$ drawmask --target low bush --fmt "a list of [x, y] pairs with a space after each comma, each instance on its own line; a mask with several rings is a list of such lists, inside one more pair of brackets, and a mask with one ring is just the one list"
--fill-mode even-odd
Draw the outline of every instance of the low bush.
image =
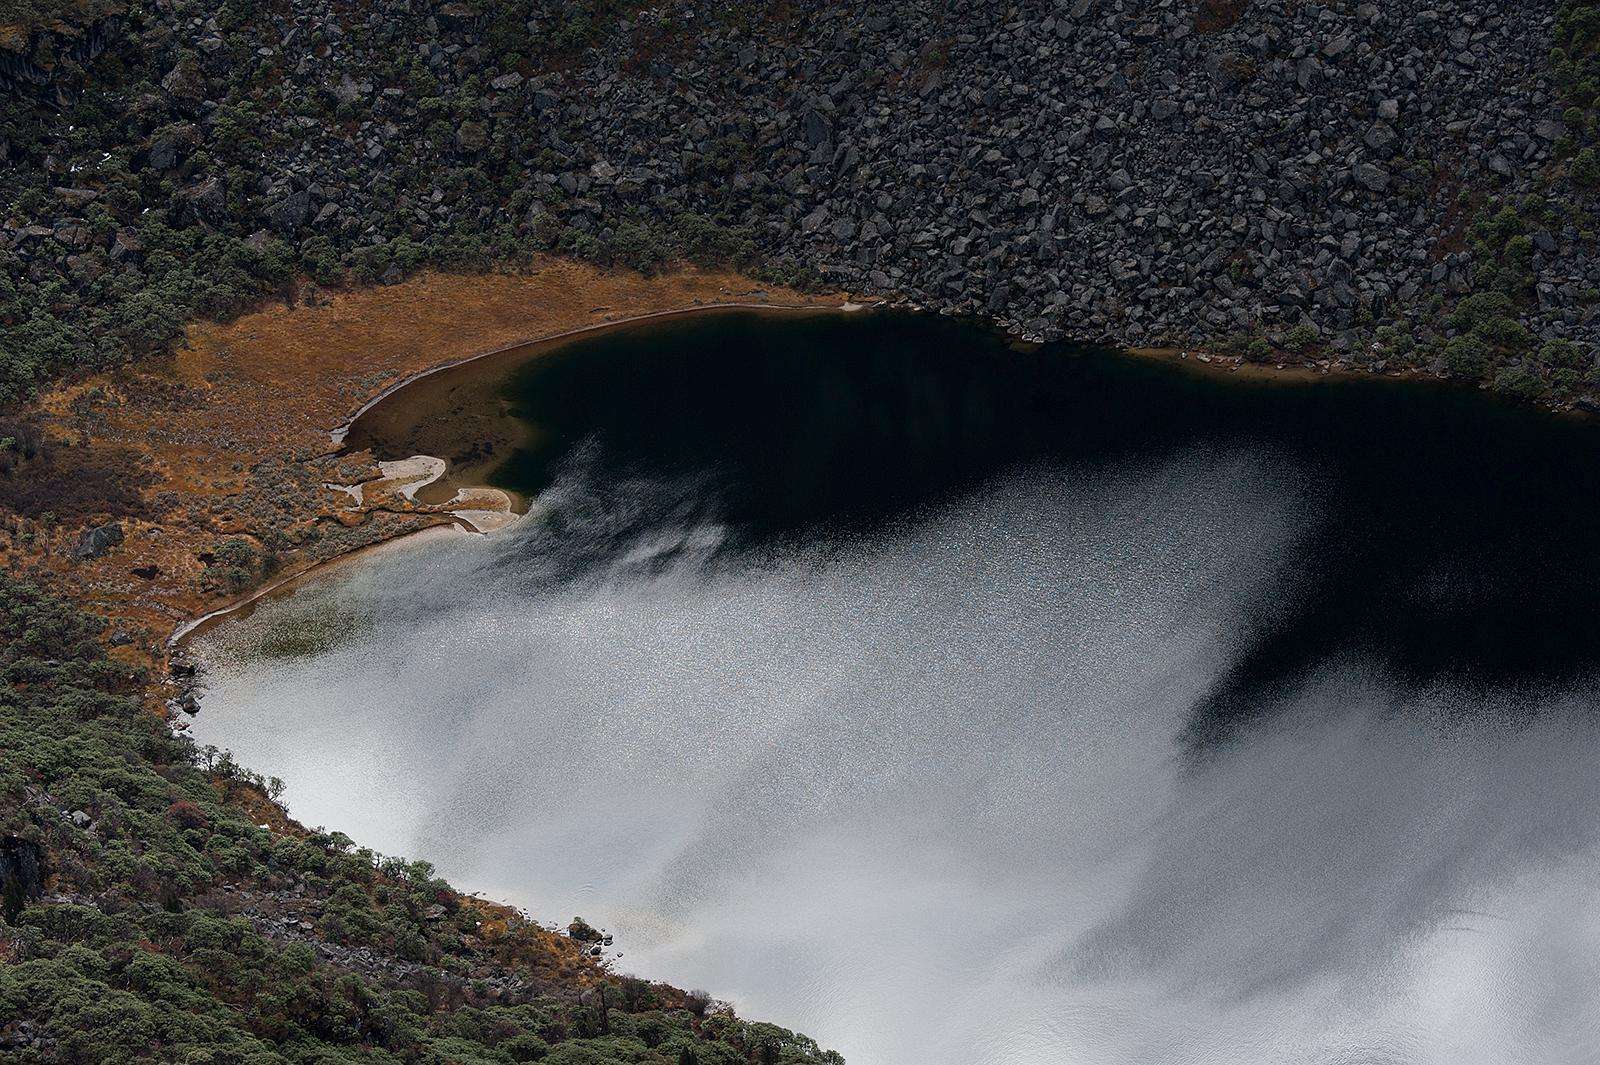
[[1519, 401], [1532, 402], [1542, 397], [1548, 387], [1536, 369], [1526, 364], [1520, 364], [1504, 366], [1496, 372], [1492, 382], [1492, 388], [1498, 393]]
[[1589, 360], [1585, 358], [1583, 351], [1573, 342], [1562, 339], [1554, 339], [1543, 344], [1538, 351], [1537, 361], [1544, 366], [1576, 369], [1583, 368]]
[[1473, 333], [1450, 340], [1445, 346], [1443, 360], [1445, 370], [1450, 376], [1469, 381], [1481, 381], [1488, 373], [1492, 363], [1492, 351], [1482, 338]]
[[1309, 322], [1301, 322], [1287, 331], [1282, 338], [1282, 346], [1287, 350], [1297, 354], [1304, 354], [1311, 350], [1320, 340], [1320, 332], [1315, 325]]
[[1461, 300], [1448, 318], [1449, 326], [1460, 331], [1472, 331], [1490, 322], [1511, 315], [1515, 307], [1510, 296], [1502, 292], [1491, 291], [1473, 294]]

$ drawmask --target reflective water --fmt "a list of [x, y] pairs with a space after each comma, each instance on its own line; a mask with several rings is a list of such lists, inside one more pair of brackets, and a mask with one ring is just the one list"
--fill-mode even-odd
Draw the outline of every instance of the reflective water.
[[1594, 682], [1600, 643], [1600, 440], [1590, 427], [1497, 408], [1469, 395], [1377, 383], [1249, 386], [1096, 353], [1010, 350], [989, 335], [936, 320], [895, 317], [785, 321], [723, 315], [604, 335], [527, 364], [503, 385], [528, 430], [499, 479], [538, 498], [546, 516], [498, 539], [436, 543], [353, 569], [209, 635], [200, 737], [287, 781], [291, 811], [384, 850], [429, 859], [454, 880], [561, 920], [578, 913], [616, 933], [624, 970], [711, 989], [753, 1015], [805, 1030], [858, 1065], [1013, 1063], [1600, 1062], [1600, 749]]

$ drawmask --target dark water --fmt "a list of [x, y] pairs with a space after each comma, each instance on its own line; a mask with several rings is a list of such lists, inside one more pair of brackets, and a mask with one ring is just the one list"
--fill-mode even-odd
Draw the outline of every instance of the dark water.
[[[890, 315], [763, 317], [739, 314], [691, 318], [597, 335], [527, 362], [497, 385], [525, 443], [494, 476], [535, 501], [531, 517], [501, 536], [430, 545], [349, 571], [206, 637], [208, 694], [195, 731], [287, 781], [291, 811], [388, 851], [428, 858], [455, 880], [562, 919], [579, 912], [618, 933], [622, 968], [731, 996], [745, 1012], [806, 1030], [859, 1065], [1119, 1063], [1587, 1063], [1600, 1061], [1600, 736], [1594, 679], [1600, 646], [1600, 431], [1501, 405], [1470, 392], [1378, 381], [1255, 384], [1101, 352], [1009, 347], [995, 335], [937, 318]], [[384, 414], [400, 445], [449, 428], [432, 400]]]
[[539, 428], [538, 444], [520, 450], [492, 475], [497, 484], [537, 497], [576, 459], [597, 483], [692, 484], [683, 494], [652, 500], [673, 507], [670, 516], [643, 506], [615, 543], [581, 539], [581, 552], [626, 550], [640, 531], [685, 520], [714, 520], [726, 527], [727, 550], [752, 549], [777, 538], [823, 541], [874, 536], [876, 528], [1029, 465], [1072, 473], [1169, 462], [1182, 455], [1252, 452], [1294, 465], [1300, 493], [1318, 510], [1315, 524], [1287, 552], [1275, 596], [1237, 624], [1251, 630], [1251, 645], [1197, 709], [1196, 729], [1214, 736], [1259, 710], [1266, 697], [1330, 661], [1356, 658], [1415, 688], [1447, 678], [1480, 690], [1536, 697], [1593, 674], [1600, 657], [1600, 426], [1514, 409], [1470, 391], [1377, 381], [1250, 385], [1103, 352], [1050, 347], [1015, 350], [998, 336], [940, 318], [896, 315], [787, 321], [734, 315], [677, 321], [590, 339], [527, 365], [505, 389], [518, 415]]

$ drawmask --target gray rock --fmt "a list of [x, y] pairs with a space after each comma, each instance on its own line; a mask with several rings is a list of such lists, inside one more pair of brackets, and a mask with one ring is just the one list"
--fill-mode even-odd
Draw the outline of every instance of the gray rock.
[[1352, 169], [1352, 175], [1358, 183], [1368, 190], [1375, 192], [1381, 192], [1387, 189], [1391, 180], [1388, 172], [1381, 167], [1370, 163], [1361, 163]]
[[304, 225], [309, 214], [311, 200], [308, 190], [298, 190], [283, 197], [267, 208], [266, 217], [272, 227], [282, 233], [294, 233]]
[[110, 252], [112, 259], [120, 259], [142, 252], [144, 247], [143, 243], [136, 231], [128, 228], [117, 229]]
[[833, 134], [833, 128], [826, 116], [816, 109], [808, 109], [802, 117], [802, 122], [804, 137], [808, 146], [815, 149], [831, 142]]
[[[612, 234], [626, 217], [669, 228], [682, 213], [724, 218], [751, 236], [757, 256], [820, 273], [840, 288], [913, 300], [941, 313], [991, 313], [1028, 334], [1203, 344], [1220, 333], [1286, 327], [1308, 310], [1347, 351], [1367, 350], [1366, 307], [1387, 323], [1425, 323], [1430, 299], [1472, 284], [1470, 255], [1436, 266], [1428, 255], [1451, 204], [1402, 178], [1395, 160], [1446, 161], [1500, 198], [1537, 192], [1565, 130], [1548, 72], [1549, 12], [1498, 0], [1432, 0], [1427, 4], [1252, 4], [1241, 23], [1216, 34], [1193, 34], [1196, 1], [1067, 0], [1041, 5], [945, 5], [919, 0], [826, 11], [798, 4], [792, 36], [736, 29], [691, 35], [641, 64], [638, 34], [649, 16], [625, 22], [554, 73], [497, 72], [482, 5], [405, 6], [379, 0], [363, 30], [297, 7], [273, 13], [274, 33], [252, 42], [289, 84], [341, 100], [338, 121], [290, 112], [272, 119], [256, 186], [228, 192], [220, 213], [207, 183], [221, 168], [187, 168], [202, 146], [212, 158], [222, 115], [209, 100], [179, 95], [233, 83], [234, 49], [207, 50], [219, 31], [205, 19], [177, 23], [159, 55], [170, 84], [126, 101], [139, 130], [158, 131], [130, 169], [155, 168], [181, 193], [140, 207], [225, 231], [229, 214], [257, 212], [275, 239], [326, 235], [341, 253], [398, 233], [473, 232], [504, 216], [527, 238]], [[95, 209], [53, 189], [102, 188], [100, 180], [72, 177], [98, 160], [0, 146], [0, 173], [24, 175], [51, 197], [52, 214], [0, 222], [0, 244], [35, 284], [59, 279], [80, 288], [143, 254], [131, 229], [111, 240], [81, 217]], [[1529, 308], [1528, 327], [1600, 348], [1600, 323], [1582, 294], [1600, 283], [1600, 255], [1570, 226], [1534, 238], [1537, 305]], [[446, 119], [389, 81], [393, 63], [419, 64], [459, 108]], [[426, 169], [470, 175], [464, 186], [411, 188], [403, 174], [421, 159]], [[549, 33], [555, 5], [535, 4], [529, 34]], [[710, 13], [709, 0], [689, 0], [686, 18]], [[1563, 210], [1564, 181], [1542, 190]], [[461, 92], [476, 77], [491, 92]]]
[[101, 558], [125, 541], [124, 532], [120, 523], [113, 522], [84, 531], [79, 537], [72, 550], [72, 557], [78, 560], [89, 560]]
[[154, 138], [149, 147], [146, 158], [149, 166], [162, 171], [174, 169], [179, 161], [182, 142], [180, 138], [172, 136]]
[[1394, 154], [1399, 141], [1398, 137], [1392, 128], [1383, 122], [1379, 122], [1370, 128], [1364, 139], [1364, 143], [1376, 153], [1382, 157], [1386, 158]]
[[7, 924], [14, 924], [26, 902], [41, 898], [45, 875], [43, 849], [34, 841], [9, 836], [0, 838], [0, 919]]
[[54, 198], [72, 208], [80, 208], [99, 199], [100, 194], [97, 190], [85, 188], [71, 188], [57, 187], [52, 190]]

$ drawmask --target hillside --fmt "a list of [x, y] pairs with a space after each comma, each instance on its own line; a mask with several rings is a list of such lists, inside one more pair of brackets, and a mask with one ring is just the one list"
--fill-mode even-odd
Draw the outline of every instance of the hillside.
[[14, 193], [4, 229], [0, 397], [21, 397], [41, 375], [163, 348], [190, 317], [224, 315], [308, 276], [318, 284], [392, 280], [428, 263], [463, 270], [515, 264], [542, 250], [657, 269], [674, 260], [732, 265], [1004, 320], [1021, 332], [1154, 347], [1202, 345], [1262, 362], [1310, 361], [1447, 374], [1556, 404], [1594, 404], [1595, 304], [1600, 277], [1591, 211], [1600, 174], [1594, 151], [1600, 9], [1588, 3], [1293, 4], [1102, 0], [1069, 3], [719, 4], [385, 3], [361, 6], [232, 0], [224, 6], [137, 3], [79, 29], [39, 30], [5, 53], [0, 177]]
[[[729, 297], [798, 306], [824, 290], [997, 319], [1017, 335], [1208, 351], [1208, 358], [1449, 378], [1555, 408], [1600, 411], [1600, 5], [1585, 0], [1275, 3], [1258, 0], [896, 0], [892, 3], [382, 0], [362, 5], [300, 0], [0, 0], [0, 557], [0, 1056], [55, 1061], [714, 1063], [839, 1061], [801, 1035], [737, 1019], [702, 996], [614, 975], [580, 941], [455, 893], [428, 869], [292, 823], [253, 774], [172, 734], [160, 717], [166, 632], [181, 619], [264, 582], [443, 516], [392, 500], [349, 514], [325, 486], [370, 477], [367, 457], [332, 456], [325, 432], [364, 398], [432, 364], [536, 334]], [[451, 339], [449, 313], [477, 318]]]
[[591, 930], [577, 922], [570, 936], [546, 931], [513, 911], [457, 895], [424, 864], [374, 855], [336, 832], [308, 832], [287, 821], [269, 798], [274, 786], [180, 736], [139, 706], [140, 676], [104, 656], [101, 624], [31, 585], [0, 576], [0, 883], [0, 1056], [15, 1062], [280, 1062], [628, 1063], [839, 1062], [802, 1037], [710, 1008], [710, 998], [611, 974], [589, 954]]
[[[288, 310], [279, 306], [191, 332], [176, 359], [149, 359], [49, 391], [25, 416], [0, 420], [0, 437], [13, 442], [0, 484], [0, 934], [0, 1057], [28, 1062], [274, 1061], [553, 1062], [837, 1062], [800, 1036], [738, 1020], [708, 998], [620, 976], [580, 923], [577, 938], [543, 929], [525, 915], [460, 896], [421, 864], [365, 852], [337, 832], [296, 826], [272, 800], [276, 787], [185, 737], [185, 711], [194, 712], [193, 665], [173, 660], [168, 638], [182, 622], [369, 545], [451, 521], [446, 507], [420, 504], [383, 490], [368, 452], [336, 454], [327, 432], [386, 386], [448, 361], [532, 338], [672, 308], [758, 297], [736, 277], [682, 273], [654, 280], [557, 263], [517, 276], [426, 275]], [[335, 487], [346, 480], [363, 486], [357, 500]]]

